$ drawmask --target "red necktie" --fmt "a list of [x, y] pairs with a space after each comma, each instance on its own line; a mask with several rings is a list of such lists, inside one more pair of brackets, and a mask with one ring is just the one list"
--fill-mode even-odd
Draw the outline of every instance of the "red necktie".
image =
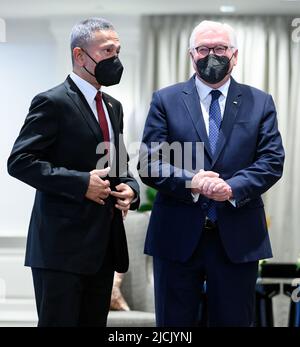
[[109, 156], [109, 144], [110, 140], [108, 123], [106, 117], [103, 106], [102, 101], [102, 96], [101, 92], [98, 91], [95, 98], [96, 102], [97, 113], [98, 115], [98, 119], [102, 133], [103, 137], [103, 141], [107, 143], [106, 147], [108, 158]]

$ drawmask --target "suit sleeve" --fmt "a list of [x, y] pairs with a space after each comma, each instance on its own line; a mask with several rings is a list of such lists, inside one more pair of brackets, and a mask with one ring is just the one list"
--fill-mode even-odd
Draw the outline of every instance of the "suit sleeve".
[[139, 164], [138, 166], [139, 174], [143, 183], [160, 191], [178, 200], [188, 203], [193, 203], [193, 199], [189, 187], [194, 174], [184, 169], [175, 166], [174, 163], [164, 156], [164, 146], [169, 146], [168, 139], [168, 130], [167, 117], [173, 115], [167, 115], [160, 96], [158, 92], [154, 92], [151, 104], [145, 126], [142, 143], [140, 150]]
[[233, 197], [236, 201], [236, 206], [241, 207], [249, 201], [260, 196], [279, 180], [282, 175], [285, 155], [280, 134], [278, 128], [275, 106], [272, 97], [268, 94], [264, 109], [264, 113], [260, 125], [255, 159], [252, 165], [235, 173], [227, 182], [231, 186], [233, 193]]
[[41, 191], [65, 197], [79, 202], [83, 200], [88, 187], [90, 174], [87, 172], [81, 172], [61, 167], [56, 167], [51, 161], [51, 151], [54, 147], [59, 129], [59, 121], [55, 103], [48, 97], [44, 94], [39, 94], [33, 100], [24, 124], [14, 145], [7, 164], [9, 174], [18, 179]]
[[[119, 160], [120, 165], [119, 172], [119, 179], [120, 183], [122, 183], [126, 184], [132, 188], [135, 194], [135, 196], [131, 204], [130, 209], [131, 210], [137, 210], [140, 204], [140, 193], [139, 186], [137, 182], [134, 178], [130, 170], [129, 171], [129, 166], [128, 164], [130, 159], [126, 149], [123, 137], [123, 111], [121, 103], [120, 105], [119, 128], [120, 128], [119, 145], [119, 151], [118, 155], [121, 160]], [[127, 158], [124, 161], [123, 158]], [[123, 162], [126, 165], [122, 165]]]

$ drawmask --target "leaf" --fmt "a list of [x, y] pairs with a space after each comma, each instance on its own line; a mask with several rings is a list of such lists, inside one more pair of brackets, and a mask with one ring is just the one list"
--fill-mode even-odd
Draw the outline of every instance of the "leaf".
[[153, 188], [151, 188], [149, 187], [146, 191], [146, 195], [148, 199], [148, 202], [152, 204], [153, 204], [155, 198], [157, 193], [157, 190]]
[[138, 212], [140, 212], [151, 211], [153, 206], [151, 203], [144, 203], [146, 204], [142, 204], [138, 210]]

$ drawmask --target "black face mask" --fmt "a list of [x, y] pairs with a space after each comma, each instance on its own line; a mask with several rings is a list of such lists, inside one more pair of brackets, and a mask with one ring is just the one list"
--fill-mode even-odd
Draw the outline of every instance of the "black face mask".
[[94, 74], [93, 74], [88, 70], [84, 67], [85, 70], [90, 74], [96, 78], [97, 82], [101, 85], [105, 86], [109, 86], [114, 85], [119, 83], [123, 72], [123, 66], [121, 62], [117, 56], [114, 56], [110, 58], [101, 61], [97, 63], [85, 50], [83, 50], [88, 56], [90, 59], [94, 61], [96, 65]]
[[214, 54], [210, 54], [203, 58], [199, 59], [196, 63], [198, 73], [201, 78], [205, 81], [210, 84], [214, 84], [218, 83], [223, 80], [228, 73], [230, 62], [233, 56], [230, 59], [226, 56], [218, 56]]

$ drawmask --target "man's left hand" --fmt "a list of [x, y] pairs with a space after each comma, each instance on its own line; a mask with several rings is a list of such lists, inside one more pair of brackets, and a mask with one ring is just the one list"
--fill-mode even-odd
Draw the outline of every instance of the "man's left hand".
[[135, 193], [132, 188], [129, 185], [122, 183], [118, 185], [117, 184], [116, 189], [118, 191], [111, 191], [113, 192], [109, 193], [117, 199], [117, 204], [116, 202], [115, 207], [122, 211], [123, 218], [125, 218], [130, 207], [131, 203], [135, 197]]

